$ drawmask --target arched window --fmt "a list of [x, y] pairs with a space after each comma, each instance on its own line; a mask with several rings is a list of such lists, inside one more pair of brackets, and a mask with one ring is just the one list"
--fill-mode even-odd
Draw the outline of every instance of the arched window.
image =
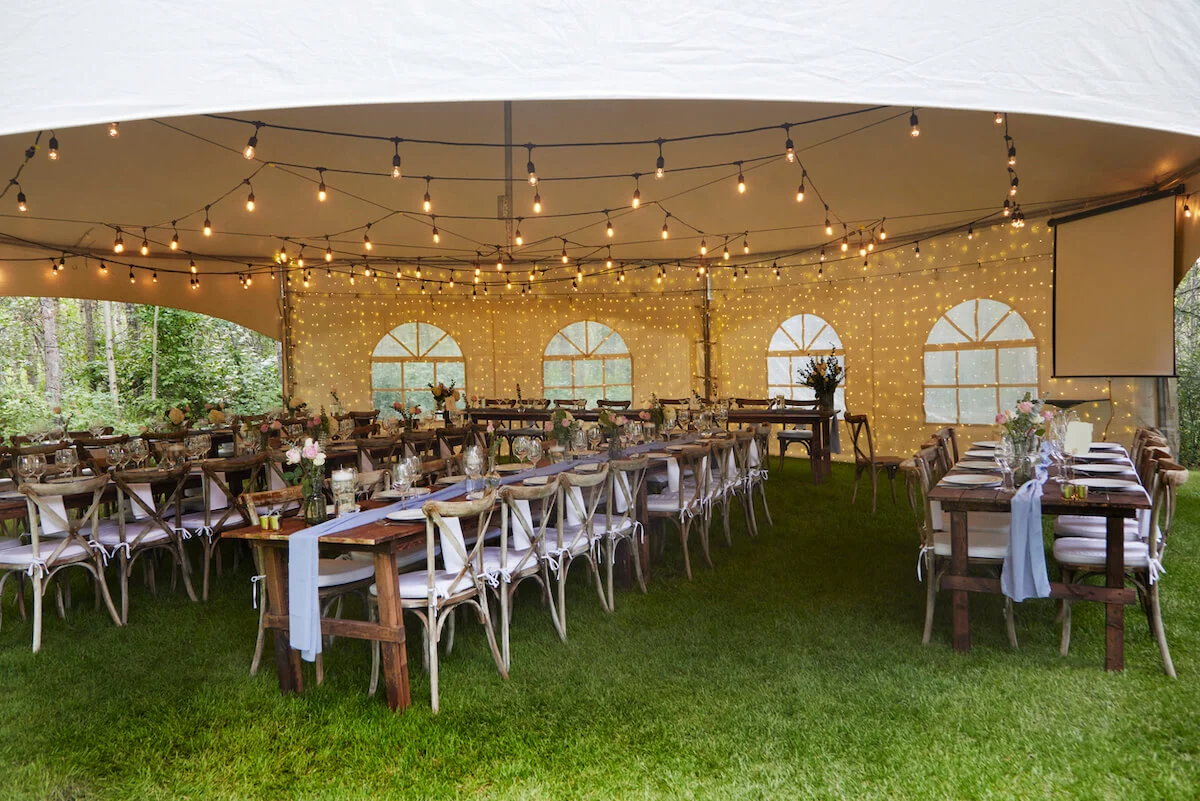
[[420, 405], [423, 410], [433, 410], [433, 400], [427, 385], [444, 383], [449, 386], [452, 380], [457, 388], [465, 388], [465, 363], [461, 350], [453, 338], [440, 328], [426, 323], [414, 322], [398, 326], [383, 337], [374, 350], [371, 364], [373, 405], [385, 415], [393, 415], [391, 404], [398, 399], [407, 405]]
[[[783, 322], [775, 332], [770, 342], [767, 355], [768, 395], [773, 398], [781, 395], [785, 398], [799, 400], [811, 400], [815, 398], [814, 391], [802, 383], [800, 372], [812, 356], [836, 355], [844, 370], [846, 366], [842, 342], [832, 327], [820, 317], [810, 314], [799, 314]], [[839, 409], [845, 410], [845, 376], [835, 395], [835, 406]]]
[[544, 355], [544, 396], [549, 399], [586, 398], [590, 407], [594, 406], [597, 399], [632, 400], [632, 367], [629, 351], [622, 337], [606, 325], [593, 321], [580, 321], [567, 326], [554, 335], [547, 346]]
[[934, 325], [924, 346], [924, 405], [926, 423], [992, 424], [999, 410], [1011, 408], [1026, 391], [1037, 397], [1037, 346], [1030, 328], [1018, 313], [1004, 303], [987, 299], [978, 299], [962, 303], [947, 311]]

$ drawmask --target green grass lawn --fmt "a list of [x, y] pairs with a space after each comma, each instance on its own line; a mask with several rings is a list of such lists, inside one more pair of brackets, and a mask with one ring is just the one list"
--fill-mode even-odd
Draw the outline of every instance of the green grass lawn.
[[775, 524], [752, 543], [737, 524], [731, 551], [713, 527], [715, 571], [699, 566], [694, 583], [683, 580], [677, 544], [669, 548], [646, 594], [619, 593], [615, 615], [604, 615], [580, 565], [568, 596], [570, 643], [559, 643], [533, 584], [518, 599], [514, 622], [512, 679], [498, 678], [480, 626], [463, 617], [454, 652], [441, 663], [441, 714], [430, 713], [427, 675], [421, 670], [419, 623], [410, 618], [409, 647], [414, 707], [401, 717], [366, 695], [370, 659], [365, 643], [340, 640], [326, 652], [326, 684], [293, 698], [278, 694], [270, 651], [260, 676], [248, 677], [255, 627], [247, 568], [217, 580], [210, 602], [192, 605], [181, 592], [134, 593], [128, 628], [116, 629], [79, 582], [75, 608], [65, 621], [48, 618], [41, 654], [30, 654], [30, 626], [16, 615], [11, 592], [6, 593], [0, 643], [0, 798], [125, 799], [444, 798], [563, 799], [1024, 798], [1195, 799], [1200, 793], [1200, 572], [1197, 568], [1200, 480], [1185, 487], [1164, 580], [1163, 609], [1179, 681], [1167, 679], [1140, 610], [1128, 610], [1124, 674], [1103, 672], [1103, 609], [1077, 604], [1071, 655], [1060, 659], [1053, 601], [1028, 602], [1018, 607], [1019, 651], [1006, 645], [1000, 598], [972, 597], [974, 651], [959, 657], [950, 650], [948, 596], [942, 593], [932, 645], [920, 646], [924, 594], [915, 577], [916, 535], [910, 511], [884, 496], [874, 517], [865, 503], [849, 506], [851, 471], [837, 464], [831, 484], [812, 486], [805, 461], [791, 460], [768, 484]]

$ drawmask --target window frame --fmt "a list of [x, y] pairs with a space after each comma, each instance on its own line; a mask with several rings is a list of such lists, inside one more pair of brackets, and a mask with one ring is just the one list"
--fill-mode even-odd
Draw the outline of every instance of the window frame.
[[[575, 321], [562, 327], [552, 335], [543, 351], [543, 396], [550, 397], [550, 391], [570, 390], [572, 399], [577, 399], [585, 395], [581, 390], [600, 388], [602, 393], [599, 397], [606, 400], [612, 400], [609, 394], [609, 387], [629, 387], [629, 397], [618, 400], [632, 400], [634, 383], [634, 361], [625, 338], [613, 327], [597, 320], [585, 319]], [[548, 362], [565, 361], [571, 363], [571, 383], [567, 385], [549, 385], [546, 381], [546, 369]], [[601, 384], [577, 384], [577, 362], [600, 361]], [[628, 360], [630, 372], [628, 383], [608, 383], [607, 378], [607, 361]], [[547, 352], [551, 345], [559, 335], [579, 352], [575, 354], [551, 354]], [[584, 324], [586, 352], [566, 332], [572, 325]], [[599, 354], [595, 352], [613, 337], [617, 336], [625, 352]], [[593, 346], [588, 340], [590, 336], [589, 325], [601, 326], [608, 331], [608, 335], [603, 337]]]
[[[922, 351], [922, 403], [924, 423], [932, 425], [987, 425], [991, 423], [963, 422], [962, 390], [993, 389], [995, 396], [995, 408], [998, 412], [1004, 408], [1001, 396], [1002, 391], [1033, 387], [1035, 396], [1040, 392], [1040, 378], [1038, 366], [1038, 346], [1037, 338], [1023, 315], [1010, 305], [994, 298], [980, 297], [963, 301], [948, 308], [936, 318], [927, 335]], [[1032, 347], [1034, 354], [1034, 378], [1032, 382], [1007, 383], [1001, 381], [1001, 351]], [[951, 312], [967, 304], [974, 304], [975, 331], [979, 331], [979, 301], [987, 301], [1001, 305], [1005, 310], [983, 335], [975, 337], [962, 329], [950, 316]], [[959, 352], [992, 350], [995, 383], [961, 383]], [[955, 353], [954, 384], [930, 384], [926, 353]], [[931, 420], [926, 398], [928, 389], [955, 390], [955, 420]], [[1015, 316], [1029, 332], [1028, 339], [987, 339], [1011, 316]], [[968, 341], [962, 342], [932, 343], [928, 340], [942, 319]]]
[[[382, 393], [396, 393], [406, 406], [410, 404], [409, 393], [430, 393], [427, 386], [405, 387], [405, 365], [428, 363], [432, 368], [434, 386], [439, 382], [439, 363], [454, 363], [462, 365], [463, 380], [459, 388], [464, 390], [467, 385], [467, 366], [461, 347], [450, 333], [434, 324], [418, 320], [405, 322], [390, 329], [376, 342], [370, 357], [370, 375], [372, 407], [380, 411], [381, 415], [387, 416], [394, 413], [389, 402], [380, 408], [377, 396]], [[376, 387], [374, 377], [376, 364], [399, 364], [400, 387]], [[389, 338], [410, 355], [401, 356], [376, 356], [375, 352]], [[416, 353], [402, 342], [395, 332], [409, 325], [415, 326]], [[429, 352], [447, 340], [452, 344], [457, 352], [455, 356], [430, 356]], [[436, 337], [428, 346], [423, 346], [423, 328], [440, 332], [441, 336]]]
[[[786, 385], [771, 383], [770, 370], [771, 358], [787, 358], [789, 362], [789, 382], [786, 386], [788, 391], [783, 395], [789, 399], [809, 399], [797, 395], [797, 390], [816, 397], [812, 389], [798, 382], [796, 372], [791, 366], [795, 358], [805, 359], [833, 355], [838, 357], [843, 369], [843, 375], [837, 389], [840, 394], [838, 407], [845, 409], [845, 393], [847, 388], [848, 364], [844, 342], [832, 324], [818, 315], [810, 312], [800, 312], [782, 320], [773, 332], [767, 346], [766, 359], [767, 379], [766, 383], [768, 398], [781, 393], [775, 392]], [[832, 349], [811, 347], [827, 328], [839, 344]], [[780, 331], [796, 346], [796, 350], [771, 350], [771, 343]], [[801, 318], [802, 339], [807, 339], [807, 342], [798, 342], [784, 326], [797, 317]], [[805, 317], [821, 322], [821, 327], [810, 337], [808, 333]]]

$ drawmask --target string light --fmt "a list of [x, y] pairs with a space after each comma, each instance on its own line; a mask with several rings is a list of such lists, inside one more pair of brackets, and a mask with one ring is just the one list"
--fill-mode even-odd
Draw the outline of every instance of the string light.
[[887, 238], [887, 233], [884, 224], [887, 218], [882, 218], [880, 224], [878, 235], [880, 241], [885, 241]]
[[701, 256], [707, 255], [707, 249], [708, 251], [706, 239], [702, 238], [699, 251]]
[[974, 237], [973, 224], [968, 224], [967, 239], [971, 241]]
[[743, 251], [744, 255], [748, 255], [750, 252], [750, 248], [748, 242], [748, 231], [743, 238]]
[[803, 202], [805, 195], [807, 174], [806, 170], [802, 169], [802, 174], [800, 183], [797, 190], [796, 197], [796, 202]]
[[781, 279], [781, 272], [778, 266], [777, 261], [772, 261], [772, 268], [774, 275], [777, 279]]
[[252, 185], [247, 178], [245, 182], [249, 188], [249, 192], [246, 201], [246, 207], [247, 211], [252, 212], [255, 210], [256, 205], [255, 196]]
[[107, 276], [108, 272], [108, 267], [106, 263], [101, 259], [99, 267], [99, 271], [102, 276]]
[[426, 190], [423, 199], [423, 210], [427, 213], [431, 211], [432, 207], [430, 188], [431, 177], [427, 175], [424, 179], [426, 184]]
[[304, 268], [305, 263], [303, 255], [304, 249], [304, 245], [301, 245], [298, 254], [297, 260], [297, 264], [298, 268]]
[[625, 283], [625, 272], [623, 267], [619, 270], [618, 277], [618, 283]]
[[635, 179], [635, 188], [631, 202], [631, 207], [636, 210], [640, 205], [641, 200], [640, 191], [640, 174], [635, 173], [633, 176]]
[[1010, 198], [1006, 197], [1003, 204], [1002, 211], [1002, 215], [1005, 217], [1009, 217], [1011, 213], [1011, 203]]
[[434, 243], [436, 244], [440, 243], [440, 236], [439, 231], [436, 225], [436, 218], [431, 215], [432, 231], [432, 238]]
[[993, 119], [994, 124], [1001, 125], [1004, 121], [1004, 115], [1000, 112], [995, 112]]
[[121, 228], [117, 226], [114, 240], [113, 249], [115, 253], [120, 254], [124, 251], [124, 246]]
[[1014, 141], [1006, 133], [1005, 140], [1008, 145], [1007, 152], [1007, 162], [1009, 166], [1013, 166], [1017, 163], [1016, 158], [1016, 150]]
[[170, 251], [177, 251], [179, 247], [179, 237], [176, 225], [176, 221], [172, 220], [173, 235], [169, 245]]
[[48, 160], [55, 161], [59, 159], [58, 147], [58, 141], [55, 134], [52, 131], [48, 144]]
[[330, 242], [328, 236], [326, 236], [327, 246], [324, 256], [326, 263], [333, 261], [333, 253]]
[[562, 245], [561, 260], [563, 264], [567, 264], [569, 261], [569, 257], [567, 253], [566, 246], [567, 243], [565, 237], [562, 241]]
[[542, 209], [542, 203], [540, 193], [541, 192], [535, 191], [533, 202], [533, 209], [534, 213], [541, 213]]
[[129, 282], [135, 285], [136, 281], [135, 275], [131, 267], [128, 274]]
[[742, 162], [738, 161], [737, 164], [739, 171], [737, 181], [737, 190], [740, 194], [744, 194], [746, 190], [745, 178], [742, 169]]
[[140, 248], [140, 252], [142, 256], [148, 256], [150, 251], [147, 235], [147, 231], [145, 227], [143, 227], [143, 239]]
[[841, 244], [841, 252], [847, 252], [849, 248], [848, 234], [846, 225], [843, 222], [844, 235]]
[[724, 244], [723, 255], [723, 260], [729, 261], [730, 257], [730, 253], [728, 247], [728, 239], [727, 237]]
[[498, 255], [495, 270], [499, 271], [503, 269], [503, 256], [500, 252]]
[[824, 204], [825, 212], [825, 219], [824, 223], [826, 236], [833, 236], [833, 229], [829, 217], [829, 208], [828, 204]]
[[917, 113], [913, 107], [909, 122], [910, 124], [910, 135], [915, 138], [919, 136], [920, 132]]
[[1013, 169], [1009, 166], [1008, 171], [1010, 178], [1010, 183], [1009, 196], [1014, 196], [1018, 193], [1019, 180]]
[[661, 237], [665, 240], [669, 238], [669, 230], [667, 221], [671, 216], [669, 212], [664, 216], [664, 221], [661, 232]]
[[534, 164], [532, 157], [533, 144], [527, 144], [526, 146], [528, 150], [528, 158], [527, 165], [528, 181], [531, 186], [537, 186], [538, 180]]
[[416, 272], [415, 274], [417, 279], [420, 280], [423, 278], [421, 263], [421, 259], [422, 258], [418, 257], [416, 263]]
[[455, 272], [451, 271], [448, 284], [451, 289], [453, 289], [455, 285]]
[[1186, 219], [1192, 217], [1192, 212], [1187, 202], [1185, 202], [1183, 206], [1183, 213]]
[[258, 144], [258, 139], [257, 135], [260, 127], [257, 123], [255, 126], [254, 132], [249, 138], [242, 152], [245, 159], [252, 160], [255, 156], [255, 150]]
[[655, 175], [656, 179], [663, 179], [665, 172], [665, 162], [663, 154], [663, 140], [659, 139], [657, 142], [659, 149], [659, 154], [656, 161], [656, 166]]
[[157, 272], [155, 269], [152, 273], [152, 282], [157, 284], [158, 280]]
[[28, 210], [27, 199], [25, 193], [20, 189], [20, 185], [18, 183], [17, 206], [19, 212], [27, 212]]
[[206, 205], [205, 208], [205, 218], [203, 224], [203, 232], [204, 236], [209, 237], [212, 235], [212, 227], [210, 219], [209, 220], [210, 207]]
[[391, 174], [393, 179], [399, 179], [402, 177], [401, 164], [401, 158], [398, 149], [400, 138], [393, 139], [394, 147], [394, 154], [392, 160], [392, 167]]
[[197, 273], [197, 266], [193, 258], [192, 260], [189, 261], [189, 270], [193, 275]]
[[108, 133], [111, 138], [115, 138], [119, 137], [120, 133], [119, 128], [119, 123], [115, 122], [111, 122], [108, 129]]
[[790, 125], [785, 124], [784, 127], [786, 137], [785, 148], [785, 158], [788, 163], [794, 163], [796, 157], [795, 154], [795, 150], [793, 141], [790, 136]]
[[517, 246], [522, 246], [524, 243], [524, 239], [522, 233], [520, 229], [520, 223], [523, 218], [518, 218], [518, 223], [514, 237], [514, 241]]
[[916, 256], [920, 256], [920, 242], [918, 239], [915, 243], [914, 254]]
[[606, 260], [606, 269], [611, 269], [613, 265], [611, 250], [611, 246], [609, 245]]
[[826, 255], [826, 251], [824, 246], [822, 246], [820, 252], [820, 262], [825, 262], [827, 257]]
[[609, 213], [606, 209], [605, 213], [606, 217], [606, 234], [608, 238], [614, 238], [614, 230], [611, 221], [609, 217]]
[[364, 249], [368, 252], [372, 251], [373, 247], [373, 244], [369, 236], [369, 231], [372, 223], [367, 223], [363, 238], [363, 243]]

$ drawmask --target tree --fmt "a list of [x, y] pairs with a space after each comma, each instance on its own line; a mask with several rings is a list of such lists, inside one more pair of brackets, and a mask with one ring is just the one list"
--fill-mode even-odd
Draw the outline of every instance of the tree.
[[105, 353], [109, 390], [113, 406], [119, 406], [119, 394], [116, 375], [114, 344], [115, 335], [113, 322], [112, 301], [104, 301]]
[[40, 298], [42, 332], [43, 358], [45, 369], [45, 395], [48, 405], [56, 408], [62, 405], [62, 369], [58, 336], [58, 324], [57, 320], [58, 306], [58, 298]]

